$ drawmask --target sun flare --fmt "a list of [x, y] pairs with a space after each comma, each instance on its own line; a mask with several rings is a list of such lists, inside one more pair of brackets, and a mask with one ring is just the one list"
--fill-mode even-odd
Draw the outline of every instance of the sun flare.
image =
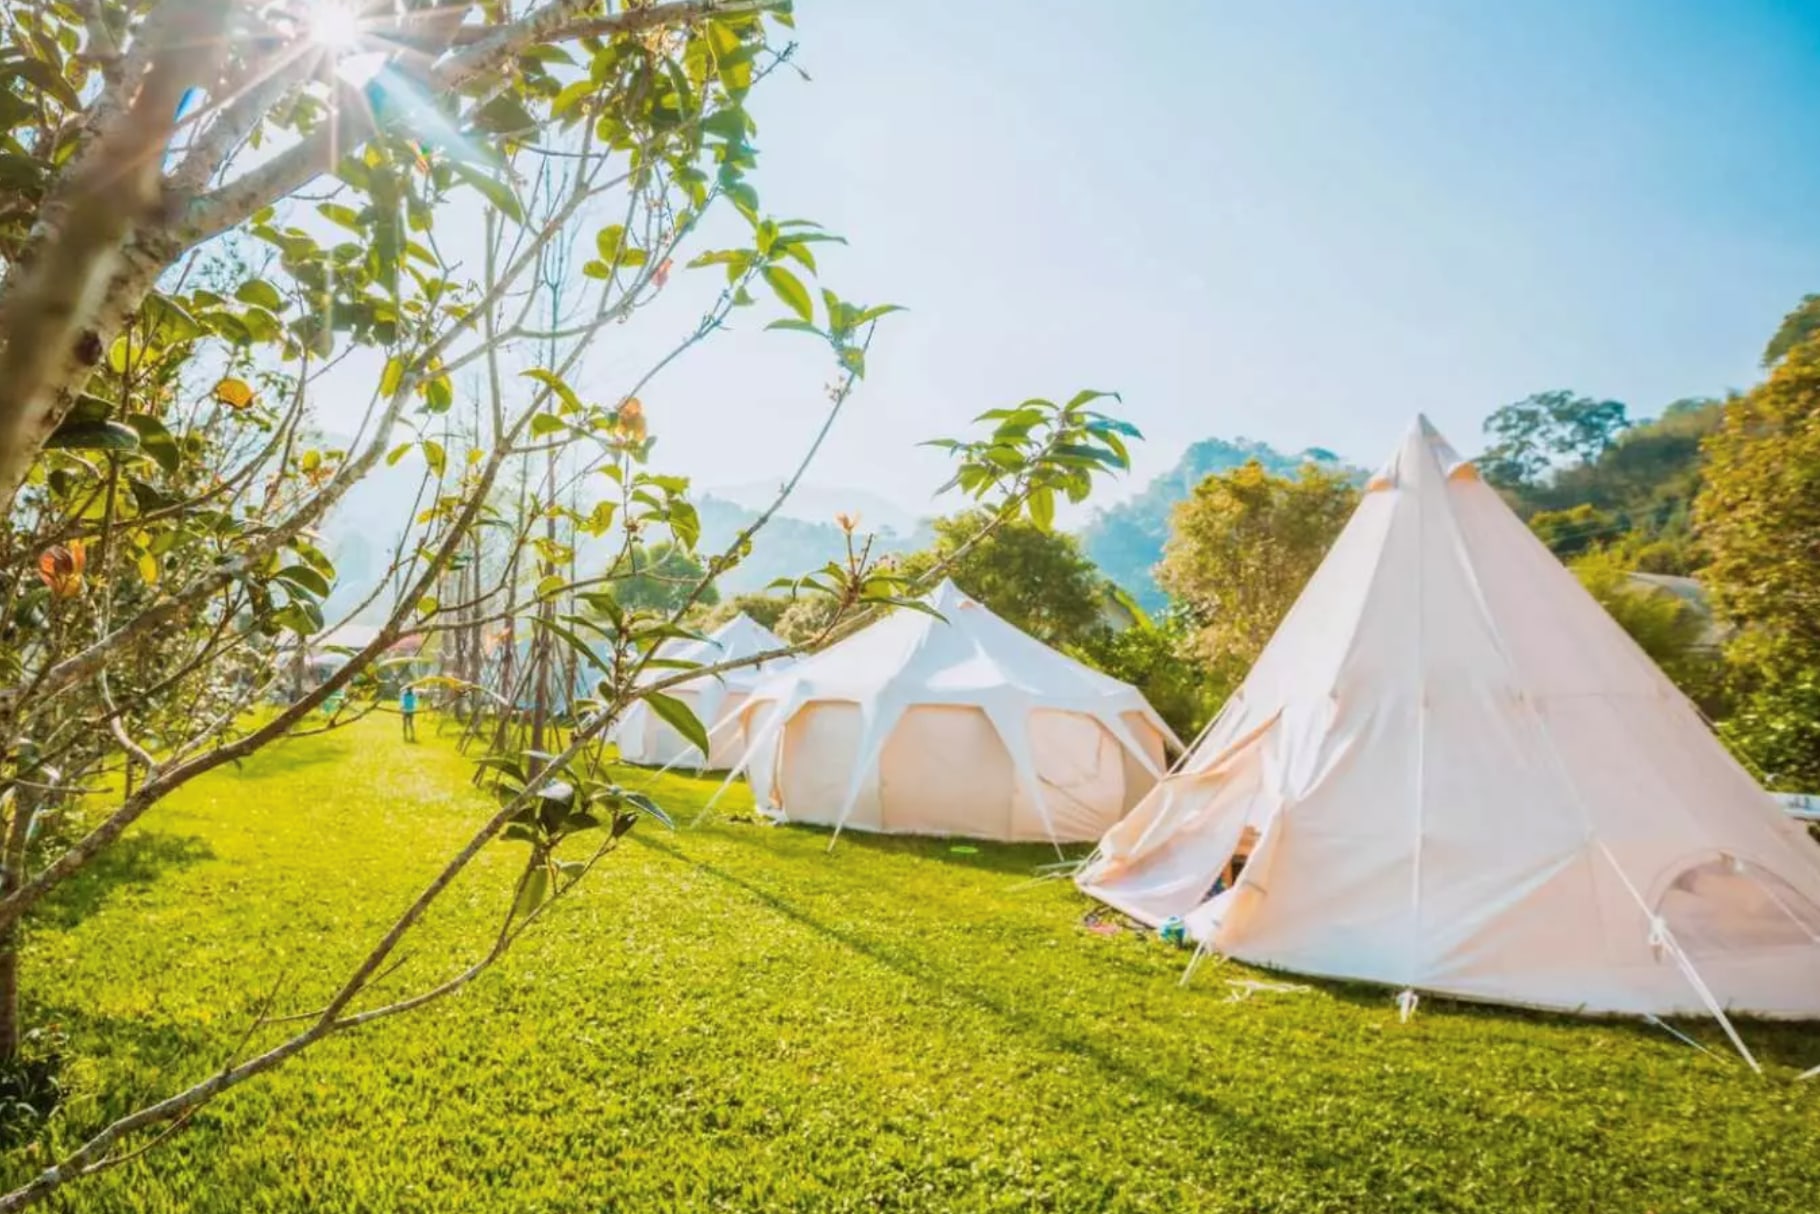
[[360, 41], [362, 34], [360, 11], [355, 0], [305, 0], [305, 17], [308, 33], [311, 40], [327, 49], [338, 51], [351, 49]]

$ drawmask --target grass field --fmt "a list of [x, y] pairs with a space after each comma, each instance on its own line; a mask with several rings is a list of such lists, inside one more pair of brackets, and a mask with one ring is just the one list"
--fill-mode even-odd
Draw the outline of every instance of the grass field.
[[[845, 837], [831, 855], [822, 833], [721, 822], [672, 834], [647, 824], [498, 968], [446, 1004], [333, 1041], [210, 1106], [190, 1129], [138, 1162], [68, 1193], [66, 1209], [123, 1211], [648, 1210], [1813, 1211], [1820, 1208], [1820, 1084], [1790, 1081], [1820, 1060], [1820, 1028], [1747, 1027], [1770, 1072], [1760, 1079], [1720, 1049], [1712, 1027], [1688, 1026], [1716, 1052], [1708, 1057], [1645, 1025], [1585, 1022], [1430, 1001], [1405, 1025], [1385, 990], [1327, 985], [1237, 998], [1236, 978], [1278, 978], [1218, 965], [1177, 986], [1185, 954], [1133, 932], [1101, 937], [1080, 924], [1087, 905], [1064, 882], [1029, 883], [1049, 851]], [[402, 746], [387, 721], [295, 743], [199, 784], [149, 818], [95, 875], [64, 895], [28, 940], [30, 1013], [71, 1035], [73, 1094], [56, 1127], [64, 1138], [219, 1066], [274, 983], [287, 977], [286, 1006], [309, 1008], [489, 807], [449, 745]], [[451, 892], [393, 987], [452, 969], [494, 927], [521, 852], [500, 846]], [[666, 778], [661, 797], [687, 821], [713, 784]], [[15, 1153], [5, 1164], [15, 1181], [36, 1162]]]

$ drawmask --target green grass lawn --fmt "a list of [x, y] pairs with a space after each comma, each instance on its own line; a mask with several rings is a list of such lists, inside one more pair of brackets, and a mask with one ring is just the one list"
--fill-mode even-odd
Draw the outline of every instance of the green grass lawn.
[[[648, 823], [499, 967], [446, 1004], [334, 1040], [207, 1108], [192, 1127], [138, 1162], [68, 1193], [66, 1209], [135, 1211], [624, 1210], [1323, 1210], [1815, 1211], [1820, 1208], [1820, 1084], [1790, 1081], [1820, 1060], [1820, 1028], [1746, 1027], [1769, 1073], [1753, 1077], [1710, 1026], [1688, 1026], [1717, 1056], [1706, 1056], [1657, 1030], [1428, 1001], [1403, 1025], [1388, 991], [1325, 984], [1236, 1000], [1234, 978], [1284, 979], [1220, 964], [1177, 986], [1186, 954], [1135, 933], [1101, 937], [1080, 925], [1088, 905], [1064, 882], [1029, 883], [1048, 850], [847, 837], [828, 855], [826, 833], [720, 821], [672, 834]], [[289, 1008], [310, 1008], [489, 808], [447, 743], [399, 744], [391, 719], [290, 745], [200, 783], [157, 812], [41, 919], [28, 944], [30, 1013], [71, 1035], [73, 1095], [55, 1129], [64, 1139], [219, 1066], [276, 982]], [[451, 970], [494, 929], [522, 852], [502, 844], [450, 893], [390, 988]], [[660, 795], [687, 822], [714, 784], [664, 778]], [[38, 1161], [15, 1154], [6, 1165], [16, 1181]]]

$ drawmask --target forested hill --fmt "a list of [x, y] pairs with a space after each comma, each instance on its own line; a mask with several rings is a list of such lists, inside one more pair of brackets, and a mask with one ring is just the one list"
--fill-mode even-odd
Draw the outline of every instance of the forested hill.
[[1154, 478], [1143, 492], [1127, 501], [1097, 512], [1079, 534], [1085, 552], [1111, 580], [1135, 596], [1148, 609], [1159, 609], [1166, 601], [1150, 572], [1161, 557], [1169, 529], [1170, 513], [1175, 504], [1189, 496], [1196, 484], [1206, 477], [1256, 460], [1268, 471], [1291, 476], [1303, 463], [1313, 462], [1329, 468], [1346, 468], [1334, 453], [1317, 447], [1289, 455], [1261, 442], [1240, 438], [1232, 441], [1209, 439], [1190, 445], [1173, 469]]
[[[762, 590], [777, 578], [802, 576], [833, 560], [844, 559], [847, 549], [847, 537], [833, 521], [815, 522], [779, 514], [771, 519], [754, 541], [752, 552], [742, 563], [718, 579], [718, 588], [723, 596]], [[697, 502], [702, 528], [701, 548], [710, 552], [720, 552], [759, 515], [751, 508], [708, 493]], [[865, 527], [875, 535], [872, 548], [873, 555], [913, 551], [932, 543], [933, 533], [927, 520], [922, 520], [907, 535], [889, 527]]]

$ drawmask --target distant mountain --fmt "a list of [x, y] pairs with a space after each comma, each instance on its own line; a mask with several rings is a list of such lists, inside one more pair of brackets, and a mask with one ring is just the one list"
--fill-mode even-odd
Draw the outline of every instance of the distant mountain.
[[[797, 487], [779, 511], [779, 517], [814, 523], [832, 523], [837, 514], [858, 515], [863, 530], [872, 531], [889, 530], [906, 536], [917, 528], [917, 516], [897, 503], [867, 489], [803, 484]], [[738, 485], [702, 488], [701, 493], [754, 512], [769, 507], [781, 486], [772, 480]]]
[[[847, 555], [846, 537], [828, 514], [828, 521], [813, 522], [781, 512], [770, 520], [754, 540], [752, 553], [743, 563], [718, 579], [723, 597], [761, 589], [779, 577], [796, 577]], [[709, 493], [696, 502], [702, 525], [701, 551], [712, 553], [723, 551], [758, 515], [758, 511]], [[874, 555], [913, 551], [933, 543], [933, 532], [927, 522], [909, 522], [904, 531], [877, 526], [875, 517], [861, 517], [860, 532], [877, 534], [872, 549]]]
[[1166, 605], [1166, 598], [1153, 579], [1152, 568], [1160, 561], [1169, 532], [1170, 513], [1176, 503], [1188, 497], [1196, 485], [1206, 477], [1256, 460], [1269, 472], [1288, 475], [1310, 462], [1329, 468], [1355, 472], [1330, 451], [1316, 447], [1288, 455], [1264, 443], [1241, 438], [1232, 441], [1209, 439], [1190, 445], [1173, 469], [1153, 479], [1144, 491], [1132, 499], [1096, 512], [1079, 534], [1085, 552], [1111, 580], [1133, 595], [1149, 611]]

